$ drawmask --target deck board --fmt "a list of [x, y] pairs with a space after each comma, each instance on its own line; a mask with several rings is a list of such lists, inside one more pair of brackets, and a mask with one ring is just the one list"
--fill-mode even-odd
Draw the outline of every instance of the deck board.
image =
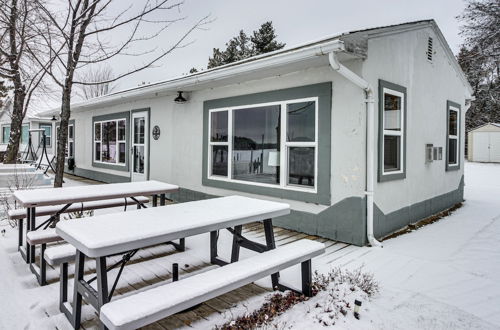
[[[129, 294], [137, 290], [143, 290], [149, 287], [172, 281], [172, 264], [176, 261], [179, 265], [179, 274], [180, 280], [185, 277], [208, 270], [214, 266], [206, 261], [200, 259], [189, 252], [189, 238], [186, 252], [178, 252], [171, 245], [161, 244], [140, 250], [130, 261], [125, 268], [116, 289], [113, 299], [119, 299], [119, 296]], [[255, 284], [251, 284], [207, 301], [191, 310], [176, 314], [161, 320], [141, 329], [154, 330], [160, 330], [175, 329], [181, 327], [189, 327], [193, 323], [210, 319], [213, 315], [223, 314], [240, 303], [257, 296], [263, 296], [271, 291]], [[329, 263], [339, 259], [355, 251], [347, 244], [278, 227], [275, 227], [275, 240], [277, 246], [284, 245], [302, 239], [309, 239], [324, 243], [326, 247], [326, 253], [316, 258], [324, 263]], [[261, 221], [243, 226], [243, 236], [264, 243], [265, 237]], [[98, 317], [95, 312], [89, 313], [89, 305], [82, 315], [82, 329], [98, 329]], [[110, 272], [108, 284], [111, 288], [118, 269], [114, 269]], [[90, 278], [95, 271], [95, 264], [91, 264], [86, 271], [86, 278]], [[44, 312], [48, 318], [54, 317], [59, 312], [55, 308]], [[59, 286], [55, 277], [51, 282], [54, 287], [54, 295], [58, 295]], [[121, 259], [117, 256], [108, 259], [108, 266]], [[70, 278], [73, 278], [73, 269], [70, 265]], [[70, 300], [72, 291], [70, 283]], [[50, 270], [57, 273], [57, 270]]]

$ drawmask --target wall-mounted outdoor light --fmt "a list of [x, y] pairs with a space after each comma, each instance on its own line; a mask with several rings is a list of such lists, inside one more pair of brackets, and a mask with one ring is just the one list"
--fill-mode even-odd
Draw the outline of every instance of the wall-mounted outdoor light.
[[57, 121], [57, 119], [55, 115], [54, 114], [51, 120], [52, 121]]
[[182, 91], [178, 91], [178, 96], [174, 99], [175, 103], [179, 104], [183, 104], [187, 102], [187, 99], [183, 97], [182, 93], [183, 93]]

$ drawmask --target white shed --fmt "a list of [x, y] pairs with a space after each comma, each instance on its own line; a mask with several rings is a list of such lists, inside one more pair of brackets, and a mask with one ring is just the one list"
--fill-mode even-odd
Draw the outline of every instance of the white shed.
[[472, 130], [468, 134], [468, 161], [485, 162], [500, 162], [500, 123], [489, 123]]

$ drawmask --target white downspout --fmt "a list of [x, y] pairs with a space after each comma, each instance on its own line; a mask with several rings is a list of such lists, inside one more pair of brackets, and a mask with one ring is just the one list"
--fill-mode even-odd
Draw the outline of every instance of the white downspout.
[[366, 206], [367, 210], [367, 237], [369, 244], [373, 247], [382, 247], [382, 243], [376, 240], [373, 229], [374, 188], [375, 165], [374, 158], [375, 139], [374, 132], [374, 114], [375, 110], [373, 93], [374, 93], [372, 86], [368, 82], [352, 71], [340, 63], [337, 58], [335, 52], [329, 52], [329, 61], [331, 68], [356, 85], [364, 90], [366, 94], [366, 100], [365, 98], [367, 116], [366, 125], [367, 126], [366, 131], [367, 136], [366, 139], [367, 146], [366, 151], [366, 189], [365, 193], [367, 197], [367, 202]]

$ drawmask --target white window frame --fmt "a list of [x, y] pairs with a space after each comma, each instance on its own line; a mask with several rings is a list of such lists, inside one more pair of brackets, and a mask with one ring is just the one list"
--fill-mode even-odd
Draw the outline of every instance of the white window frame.
[[[399, 170], [386, 171], [384, 166], [385, 160], [383, 158], [382, 164], [382, 175], [387, 176], [404, 173], [404, 150], [405, 140], [404, 142], [405, 134], [405, 101], [405, 97], [404, 93], [388, 88], [384, 87], [382, 94], [382, 104], [384, 107], [382, 110], [382, 121], [383, 133], [381, 146], [382, 150], [381, 156], [384, 157], [385, 153], [385, 136], [400, 136], [400, 141]], [[385, 130], [385, 95], [389, 94], [397, 96], [401, 98], [400, 107], [401, 105], [400, 127], [402, 128], [398, 131], [394, 130]]]
[[[207, 170], [207, 179], [238, 183], [248, 185], [258, 186], [311, 193], [317, 193], [318, 185], [318, 105], [319, 97], [310, 97], [308, 98], [292, 99], [283, 101], [252, 104], [230, 107], [209, 109], [208, 124], [208, 148], [207, 159], [208, 163]], [[234, 179], [232, 177], [232, 161], [233, 157], [232, 153], [233, 135], [233, 112], [243, 109], [254, 108], [269, 106], [274, 106], [280, 105], [281, 116], [280, 145], [280, 184], [261, 183]], [[315, 142], [290, 142], [286, 140], [287, 127], [288, 117], [287, 104], [306, 102], [315, 101]], [[315, 164], [314, 169], [314, 186], [310, 187], [288, 184], [288, 179], [289, 170], [288, 165], [289, 147], [314, 147], [314, 160]], [[211, 142], [212, 118], [212, 113], [219, 112], [228, 111], [228, 142]], [[228, 146], [228, 172], [227, 176], [212, 175], [212, 146]]]
[[[448, 114], [447, 112], [448, 118], [448, 138], [447, 142], [448, 144], [447, 149], [448, 155], [447, 160], [448, 158], [448, 167], [457, 167], [459, 164], [459, 154], [460, 150], [459, 148], [460, 126], [460, 109], [456, 107], [450, 105], [448, 109]], [[457, 116], [456, 127], [456, 131], [457, 135], [451, 135], [449, 131], [450, 120], [450, 116], [451, 112], [452, 111], [456, 112]], [[450, 162], [449, 157], [449, 148], [450, 144], [449, 142], [451, 139], [456, 140], [456, 160], [454, 163]]]
[[[66, 147], [65, 154], [65, 159], [72, 158], [74, 158], [74, 152], [75, 152], [74, 148], [74, 143], [75, 133], [74, 124], [68, 124], [68, 131]], [[54, 147], [57, 148], [59, 137], [60, 124], [59, 126], [58, 126], [56, 126], [56, 132], [55, 130], [56, 136], [55, 134], [56, 138]], [[69, 132], [69, 128], [72, 127], [73, 129], [73, 136], [70, 140]], [[70, 144], [72, 144], [73, 146], [73, 148], [69, 149]], [[71, 155], [69, 154], [70, 152], [71, 149], [73, 152], [73, 154]]]
[[[68, 157], [66, 158], [74, 158], [74, 151], [75, 153], [74, 146], [74, 142], [75, 132], [74, 125], [72, 124], [68, 124], [68, 134], [67, 143]], [[70, 128], [72, 128], [73, 134], [73, 135], [71, 138], [69, 134]], [[72, 148], [70, 148], [70, 145], [72, 145]]]
[[[94, 120], [92, 128], [93, 154], [93, 159], [94, 163], [121, 166], [125, 167], [127, 163], [127, 159], [128, 155], [126, 135], [127, 133], [127, 121], [125, 117], [121, 118], [107, 120], [95, 121]], [[109, 122], [116, 122], [116, 148], [115, 163], [107, 162], [102, 161], [103, 144], [102, 140], [103, 136], [103, 124]], [[125, 158], [124, 162], [119, 162], [119, 147], [120, 143], [125, 143]], [[124, 120], [125, 124], [125, 132], [124, 139], [118, 139], [119, 135], [119, 122]], [[96, 160], [96, 152], [95, 146], [98, 141], [101, 145], [100, 156], [100, 160]], [[100, 141], [95, 139], [95, 127], [96, 123], [100, 125]]]
[[[53, 131], [52, 133], [53, 127], [53, 125], [51, 124], [44, 123], [40, 123], [39, 126], [40, 129], [47, 127], [50, 127], [50, 135], [44, 135], [47, 136], [45, 137], [50, 139], [50, 143], [46, 145], [46, 147], [51, 148], [53, 143], [53, 138], [52, 140]], [[42, 132], [40, 132], [39, 137], [41, 143], [42, 141]]]

